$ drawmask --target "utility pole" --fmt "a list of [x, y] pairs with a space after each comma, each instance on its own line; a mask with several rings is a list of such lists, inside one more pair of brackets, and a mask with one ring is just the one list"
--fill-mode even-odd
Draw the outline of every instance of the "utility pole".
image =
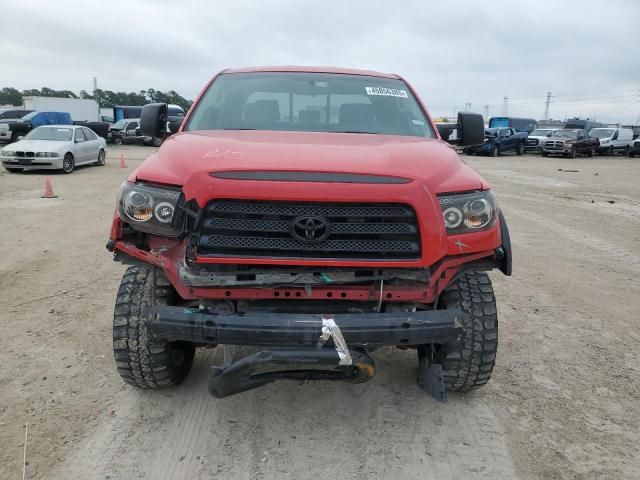
[[100, 104], [100, 99], [98, 98], [97, 89], [98, 91], [97, 77], [93, 77], [93, 92], [94, 98], [98, 104], [99, 106]]
[[465, 112], [467, 112], [471, 110], [471, 105], [473, 105], [469, 102], [465, 103]]
[[490, 118], [489, 117], [489, 105], [487, 104], [486, 103], [483, 107], [483, 117], [486, 119]]
[[545, 105], [545, 109], [543, 117], [543, 120], [547, 121], [550, 119], [549, 110], [550, 105], [552, 96], [552, 92], [547, 92]]
[[508, 116], [508, 102], [509, 98], [506, 94], [503, 98], [503, 101], [501, 115], [504, 116]]

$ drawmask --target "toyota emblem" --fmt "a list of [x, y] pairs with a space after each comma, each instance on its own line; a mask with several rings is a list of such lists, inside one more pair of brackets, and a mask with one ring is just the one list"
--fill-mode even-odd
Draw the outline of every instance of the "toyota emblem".
[[303, 243], [317, 243], [326, 239], [331, 234], [331, 227], [329, 222], [325, 219], [321, 217], [311, 216], [302, 216], [295, 219], [291, 222], [290, 232], [293, 238]]

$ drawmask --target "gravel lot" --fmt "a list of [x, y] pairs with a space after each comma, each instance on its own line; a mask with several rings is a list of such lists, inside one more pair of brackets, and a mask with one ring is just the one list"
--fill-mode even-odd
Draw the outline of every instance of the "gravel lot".
[[[141, 391], [124, 385], [117, 376], [111, 352], [111, 320], [114, 298], [124, 267], [113, 262], [105, 247], [117, 190], [123, 178], [154, 150], [141, 147], [110, 148], [106, 166], [80, 168], [71, 175], [51, 174], [57, 199], [40, 199], [45, 178], [43, 173], [10, 174], [0, 171], [0, 252], [0, 479], [19, 478], [22, 473], [25, 423], [29, 422], [26, 477], [60, 479], [202, 478], [247, 479], [399, 478], [446, 479], [640, 479], [640, 184], [640, 160], [615, 157], [574, 159], [506, 156], [499, 158], [465, 157], [493, 184], [511, 229], [514, 252], [514, 277], [493, 274], [501, 322], [499, 355], [493, 379], [485, 389], [466, 395], [451, 394], [448, 404], [439, 404], [418, 389], [414, 381], [416, 354], [387, 348], [374, 354], [380, 374], [366, 385], [278, 383], [226, 399], [216, 400], [205, 391], [208, 367], [218, 352], [200, 351], [192, 374], [182, 387], [161, 391]], [[129, 168], [119, 168], [120, 151], [124, 153]]]

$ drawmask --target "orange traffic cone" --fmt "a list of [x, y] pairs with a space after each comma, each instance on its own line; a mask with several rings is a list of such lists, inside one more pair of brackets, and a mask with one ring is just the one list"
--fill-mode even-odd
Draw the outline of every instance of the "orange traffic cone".
[[127, 168], [127, 166], [125, 160], [124, 155], [125, 154], [121, 153], [120, 160], [120, 167], [123, 168]]
[[53, 192], [51, 179], [49, 176], [45, 177], [45, 190], [41, 198], [57, 198], [57, 196]]

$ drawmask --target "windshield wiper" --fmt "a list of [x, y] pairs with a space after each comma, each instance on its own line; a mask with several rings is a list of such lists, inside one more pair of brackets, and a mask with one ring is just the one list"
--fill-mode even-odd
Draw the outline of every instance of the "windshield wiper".
[[332, 131], [329, 133], [340, 133], [359, 134], [368, 134], [381, 135], [381, 133], [374, 132], [358, 131], [345, 130], [341, 131]]

